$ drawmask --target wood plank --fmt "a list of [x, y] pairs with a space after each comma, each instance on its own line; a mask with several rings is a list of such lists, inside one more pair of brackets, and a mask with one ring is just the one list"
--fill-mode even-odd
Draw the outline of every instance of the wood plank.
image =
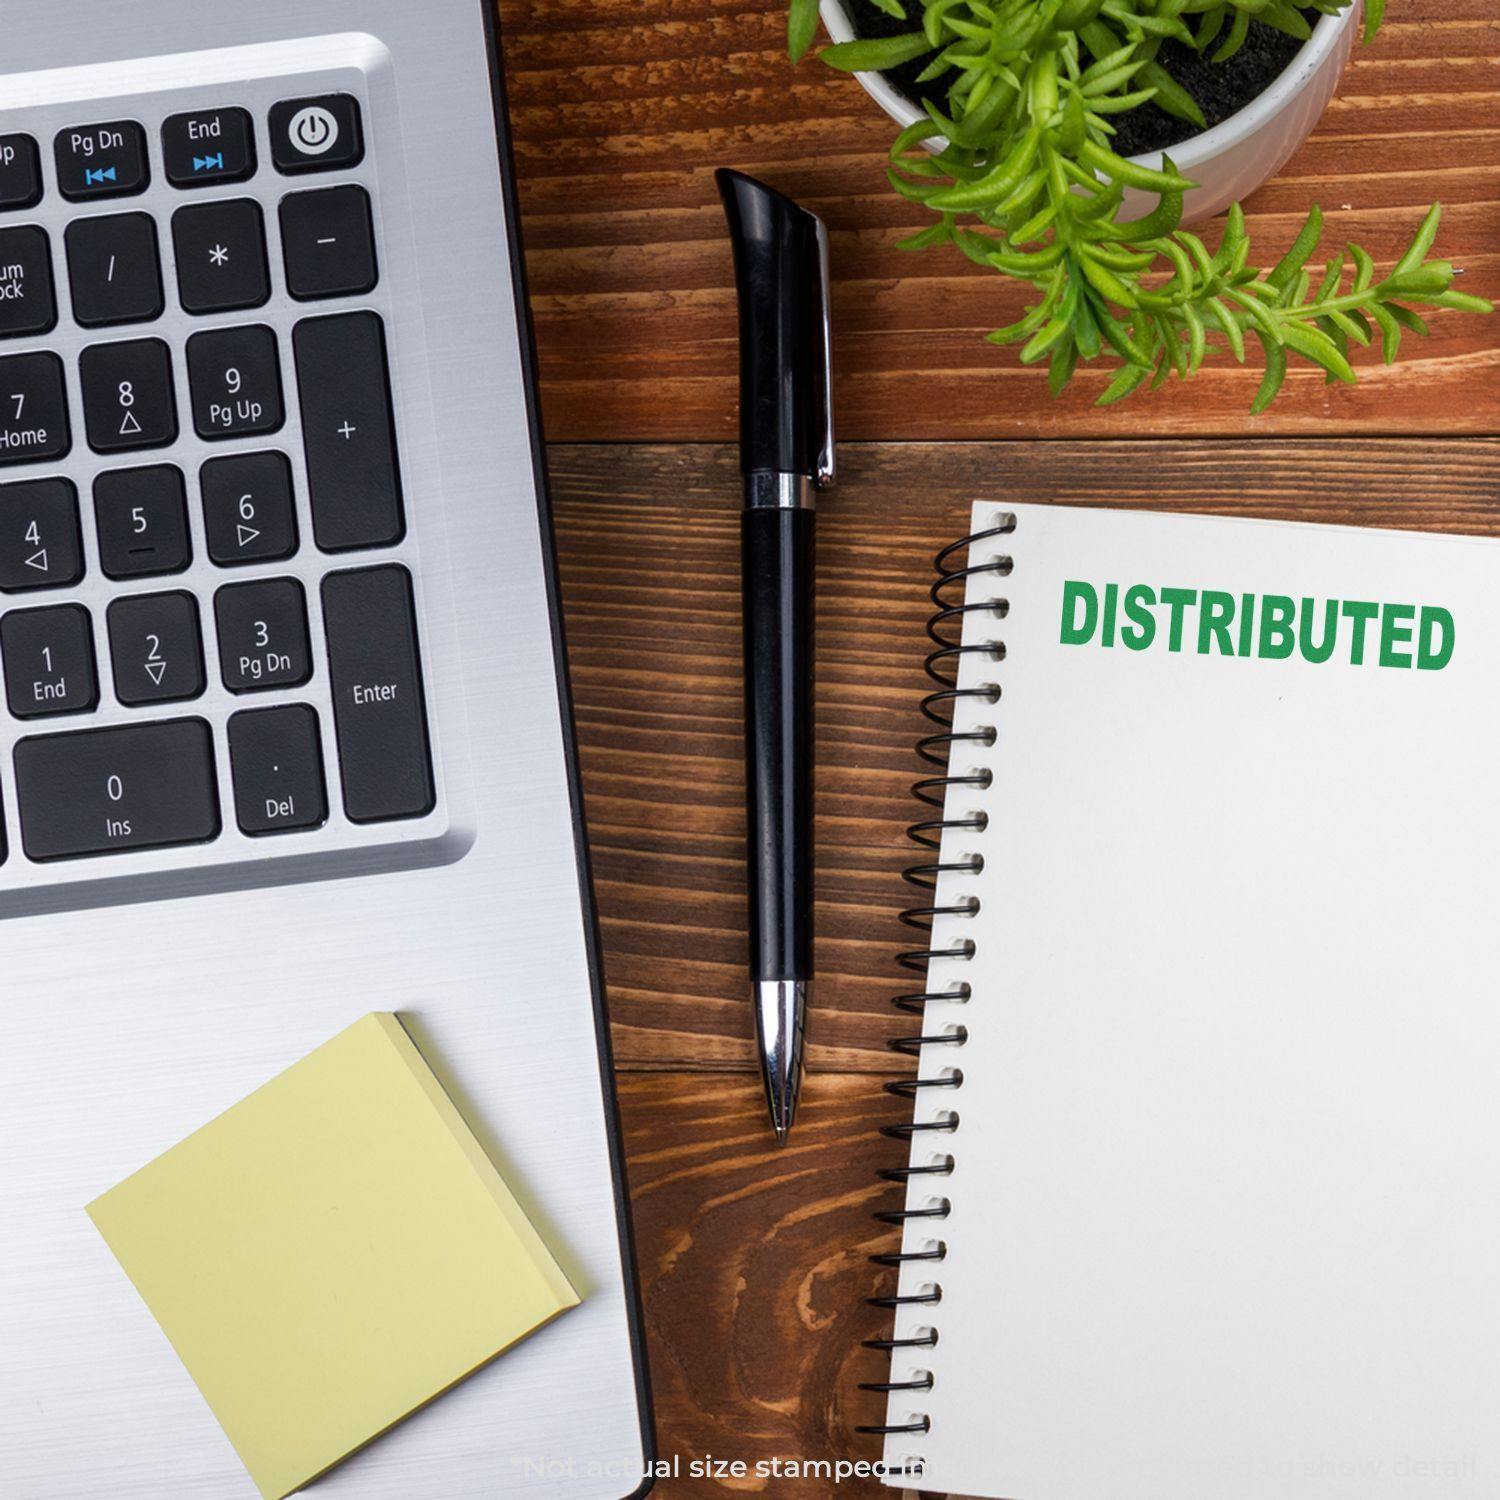
[[[964, 532], [970, 499], [1106, 504], [1500, 534], [1500, 441], [1274, 441], [845, 445], [842, 483], [820, 501], [818, 987], [808, 1036], [814, 1071], [901, 1071], [885, 1042], [912, 1024], [887, 1004], [900, 985], [892, 957], [910, 935], [896, 921], [908, 893], [899, 875], [911, 854], [902, 831], [914, 811], [906, 789], [919, 768], [911, 748], [924, 726], [918, 710], [931, 555]], [[565, 608], [618, 1059], [624, 1068], [753, 1069], [746, 987], [737, 458], [733, 447], [560, 447], [551, 451]]]
[[[729, 257], [711, 171], [728, 164], [763, 176], [823, 215], [831, 228], [836, 281], [838, 410], [844, 436], [870, 440], [1187, 434], [1488, 433], [1500, 431], [1500, 320], [1445, 315], [1394, 371], [1364, 355], [1361, 386], [1329, 389], [1315, 370], [1299, 370], [1269, 417], [1247, 416], [1259, 371], [1214, 365], [1194, 381], [1102, 413], [1091, 405], [1108, 376], [1089, 371], [1055, 404], [1040, 378], [980, 336], [1018, 316], [1022, 290], [948, 249], [910, 256], [895, 245], [927, 221], [884, 183], [890, 124], [852, 80], [811, 61], [792, 71], [784, 54], [783, 0], [501, 0], [546, 421], [553, 440], [729, 440], [735, 419], [735, 333]], [[1395, 0], [1377, 43], [1360, 50], [1316, 134], [1248, 205], [1260, 260], [1271, 263], [1315, 200], [1328, 211], [1330, 244], [1356, 237], [1388, 266], [1434, 196], [1448, 205], [1441, 250], [1467, 269], [1466, 289], [1500, 298], [1500, 23], [1491, 0]]]
[[[869, 1254], [896, 1248], [897, 1234], [871, 1220], [874, 1210], [899, 1206], [899, 1189], [876, 1181], [875, 1169], [899, 1162], [902, 1148], [877, 1132], [905, 1111], [864, 1077], [832, 1076], [817, 1080], [789, 1146], [779, 1151], [771, 1144], [760, 1091], [749, 1078], [659, 1073], [622, 1078], [621, 1098], [661, 1454], [681, 1459], [683, 1477], [661, 1480], [655, 1493], [676, 1500], [746, 1491], [796, 1499], [840, 1494], [850, 1500], [877, 1500], [883, 1488], [872, 1479], [833, 1486], [827, 1479], [754, 1478], [754, 1464], [775, 1459], [879, 1460], [880, 1440], [854, 1433], [855, 1426], [882, 1421], [884, 1398], [857, 1390], [860, 1382], [886, 1379], [887, 1357], [861, 1348], [861, 1340], [886, 1334], [890, 1314], [867, 1306], [863, 1299], [889, 1288], [892, 1273], [869, 1265]], [[751, 1475], [727, 1482], [691, 1477], [689, 1465], [710, 1455], [746, 1463]]]

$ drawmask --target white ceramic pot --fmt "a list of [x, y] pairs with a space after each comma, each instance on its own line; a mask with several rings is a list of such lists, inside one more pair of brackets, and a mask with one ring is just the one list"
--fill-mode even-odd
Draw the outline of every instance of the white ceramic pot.
[[[1178, 172], [1201, 185], [1185, 196], [1184, 218], [1187, 223], [1209, 218], [1253, 192], [1280, 169], [1311, 132], [1333, 96], [1357, 36], [1361, 3], [1357, 0], [1347, 10], [1319, 19], [1309, 40], [1274, 83], [1237, 114], [1170, 150]], [[876, 71], [855, 74], [867, 93], [903, 128], [926, 116]], [[834, 41], [852, 40], [855, 34], [842, 0], [820, 0], [821, 19]], [[1156, 206], [1154, 196], [1127, 190], [1120, 220], [1138, 219]], [[1154, 153], [1133, 158], [1144, 165], [1160, 169], [1163, 154]]]

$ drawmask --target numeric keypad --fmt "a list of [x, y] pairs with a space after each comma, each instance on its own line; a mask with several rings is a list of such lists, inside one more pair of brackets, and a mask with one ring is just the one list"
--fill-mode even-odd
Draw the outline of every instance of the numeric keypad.
[[[208, 843], [260, 839], [315, 849], [324, 841], [369, 843], [373, 824], [426, 818], [440, 801], [428, 721], [405, 494], [381, 280], [400, 266], [381, 255], [376, 172], [358, 174], [367, 147], [363, 105], [352, 93], [304, 94], [255, 111], [232, 93], [204, 98], [196, 90], [163, 109], [104, 119], [57, 130], [55, 113], [31, 133], [0, 133], [0, 465], [28, 466], [0, 487], [0, 723], [10, 723], [0, 761], [17, 806], [0, 808], [0, 887], [11, 888], [18, 866]], [[301, 554], [296, 577], [265, 575]], [[50, 197], [43, 224], [22, 211]], [[218, 804], [233, 786], [233, 817]], [[61, 467], [87, 444], [76, 471]]]

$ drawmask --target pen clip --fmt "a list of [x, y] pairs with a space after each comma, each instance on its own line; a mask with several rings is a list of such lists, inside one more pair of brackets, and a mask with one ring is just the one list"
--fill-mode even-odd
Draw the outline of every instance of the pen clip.
[[797, 480], [803, 493], [832, 484], [835, 468], [829, 237], [822, 220], [787, 196], [742, 173], [724, 167], [715, 174], [724, 204], [733, 252], [740, 333], [741, 472]]
[[822, 359], [820, 373], [820, 397], [822, 408], [822, 434], [813, 482], [817, 488], [827, 488], [834, 483], [836, 476], [836, 453], [832, 377], [832, 327], [829, 235], [826, 226], [820, 218], [815, 217], [819, 267], [819, 316], [821, 324]]

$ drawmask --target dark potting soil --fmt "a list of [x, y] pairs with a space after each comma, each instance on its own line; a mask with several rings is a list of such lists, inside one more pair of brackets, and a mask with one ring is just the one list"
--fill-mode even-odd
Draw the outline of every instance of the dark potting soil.
[[[1158, 52], [1158, 60], [1198, 103], [1209, 127], [1217, 125], [1250, 103], [1280, 76], [1305, 44], [1260, 22], [1252, 22], [1245, 43], [1236, 55], [1220, 64], [1211, 60], [1216, 43], [1202, 54], [1179, 42], [1168, 40]], [[1118, 132], [1110, 147], [1123, 157], [1167, 150], [1199, 133], [1199, 127], [1168, 114], [1154, 104], [1149, 104], [1111, 120]], [[925, 57], [886, 71], [886, 77], [908, 97], [919, 104], [925, 97], [944, 109], [946, 85], [952, 75], [921, 86], [915, 82], [931, 58]], [[852, 0], [851, 17], [859, 34], [874, 37], [903, 34], [915, 29], [912, 22], [891, 17], [864, 0]], [[1313, 23], [1320, 17], [1313, 11], [1308, 18]]]

